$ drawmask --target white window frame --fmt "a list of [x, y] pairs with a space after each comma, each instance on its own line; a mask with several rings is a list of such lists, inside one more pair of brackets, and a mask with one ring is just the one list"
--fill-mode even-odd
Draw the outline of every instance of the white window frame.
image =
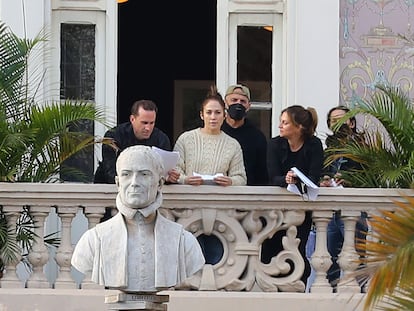
[[[255, 3], [251, 1], [218, 1], [217, 7], [217, 85], [220, 91], [224, 92], [227, 86], [237, 82], [237, 26], [272, 26], [272, 80], [271, 87], [272, 91], [271, 98], [272, 120], [279, 116], [283, 106], [285, 96], [286, 84], [286, 67], [284, 59], [286, 58], [284, 46], [285, 39], [284, 20], [284, 6], [283, 1], [262, 1]], [[272, 122], [272, 136], [277, 130], [277, 122]]]
[[[118, 20], [107, 19], [107, 12], [100, 10], [78, 9], [74, 10], [60, 9], [56, 9], [52, 11], [52, 28], [53, 30], [51, 38], [51, 60], [54, 65], [50, 66], [51, 71], [48, 77], [50, 80], [48, 84], [50, 87], [49, 94], [51, 94], [53, 99], [58, 100], [60, 97], [60, 59], [61, 51], [60, 47], [61, 41], [61, 24], [64, 23], [95, 25], [95, 103], [105, 110], [105, 115], [109, 125], [112, 126], [116, 124], [117, 108], [117, 101], [116, 97], [117, 91], [117, 28], [116, 24]], [[95, 123], [95, 136], [103, 137], [107, 128], [103, 125], [99, 123]], [[95, 151], [95, 170], [99, 160], [101, 149], [100, 145], [97, 145]], [[116, 16], [116, 0], [114, 3], [112, 16]], [[108, 20], [112, 21], [111, 25], [108, 25]]]

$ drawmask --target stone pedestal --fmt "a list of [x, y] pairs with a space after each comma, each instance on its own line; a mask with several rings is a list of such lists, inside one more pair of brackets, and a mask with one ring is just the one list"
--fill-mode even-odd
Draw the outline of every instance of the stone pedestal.
[[106, 296], [105, 298], [105, 302], [108, 306], [108, 310], [115, 310], [119, 311], [128, 310], [144, 310], [163, 311], [167, 311], [167, 304], [166, 304], [169, 300], [169, 295], [158, 295], [155, 293], [131, 292], [119, 292], [119, 293]]

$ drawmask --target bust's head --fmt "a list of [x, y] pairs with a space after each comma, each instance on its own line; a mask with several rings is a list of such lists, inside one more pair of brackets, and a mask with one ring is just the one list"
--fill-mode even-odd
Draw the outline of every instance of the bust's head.
[[115, 178], [115, 182], [118, 188], [119, 197], [124, 205], [130, 208], [138, 209], [145, 208], [155, 201], [157, 194], [161, 189], [164, 181], [163, 170], [163, 163], [161, 157], [151, 147], [140, 145], [135, 145], [127, 148], [121, 152], [116, 162], [117, 175]]

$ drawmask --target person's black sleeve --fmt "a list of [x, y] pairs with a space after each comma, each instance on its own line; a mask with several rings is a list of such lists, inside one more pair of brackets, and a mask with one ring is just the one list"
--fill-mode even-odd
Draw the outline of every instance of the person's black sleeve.
[[323, 170], [324, 152], [323, 148], [322, 143], [319, 138], [315, 137], [312, 141], [312, 144], [311, 151], [308, 156], [311, 157], [308, 159], [310, 164], [309, 168], [308, 177], [310, 179], [317, 185], [319, 185], [319, 183]]
[[287, 186], [285, 179], [286, 174], [283, 170], [281, 166], [281, 161], [280, 157], [281, 157], [280, 147], [276, 139], [271, 139], [268, 144], [267, 149], [267, 165], [268, 169], [269, 181], [270, 185], [285, 187]]
[[[116, 167], [115, 169], [116, 163], [117, 153], [114, 147], [110, 145], [102, 144], [102, 162], [100, 162], [97, 170], [94, 177], [94, 183], [100, 183], [115, 184]], [[105, 137], [114, 138], [114, 132], [110, 130], [105, 133]]]
[[169, 151], [172, 151], [172, 148], [170, 140], [166, 134], [162, 133], [162, 135], [160, 135], [160, 144], [159, 148]]
[[260, 139], [259, 147], [257, 150], [258, 154], [257, 155], [257, 168], [255, 181], [256, 185], [260, 185], [264, 186], [269, 184], [268, 172], [267, 163], [267, 141], [266, 139], [263, 135]]

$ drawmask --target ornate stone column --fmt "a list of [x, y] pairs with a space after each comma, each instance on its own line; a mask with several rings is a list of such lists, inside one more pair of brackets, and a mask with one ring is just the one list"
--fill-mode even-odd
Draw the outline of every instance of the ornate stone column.
[[56, 257], [56, 261], [59, 267], [59, 271], [58, 276], [55, 282], [55, 288], [62, 288], [67, 289], [76, 288], [76, 282], [72, 279], [71, 272], [71, 259], [73, 252], [73, 248], [71, 244], [71, 229], [72, 221], [76, 214], [79, 207], [57, 207], [57, 213], [61, 220], [62, 225], [61, 234], [61, 243], [57, 251]]
[[[7, 263], [5, 263], [5, 273], [3, 277], [0, 281], [1, 281], [1, 288], [24, 288], [24, 283], [18, 277], [16, 271], [16, 267], [19, 263], [22, 257], [21, 252], [20, 246], [15, 254], [15, 258], [11, 260]], [[16, 240], [16, 229], [17, 220], [23, 207], [15, 206], [7, 206], [2, 208], [6, 216], [7, 222], [7, 227], [13, 230], [12, 239]]]
[[348, 211], [344, 209], [342, 211], [342, 219], [344, 223], [344, 241], [342, 250], [338, 257], [338, 263], [340, 267], [343, 272], [337, 289], [338, 293], [342, 293], [346, 292], [353, 293], [360, 293], [361, 289], [354, 276], [353, 273], [359, 266], [359, 256], [355, 248], [355, 229], [357, 220], [360, 216], [360, 212], [356, 211], [356, 207], [354, 211]]
[[311, 264], [316, 273], [315, 280], [311, 287], [311, 293], [328, 293], [332, 292], [332, 288], [327, 278], [326, 279], [327, 272], [332, 264], [332, 260], [327, 248], [327, 227], [328, 223], [332, 217], [332, 211], [313, 211], [313, 220], [316, 227], [316, 237], [315, 250], [311, 258]]
[[37, 206], [30, 209], [30, 215], [32, 216], [34, 223], [34, 233], [35, 233], [33, 246], [28, 256], [28, 259], [32, 266], [32, 273], [27, 281], [27, 288], [47, 288], [51, 287], [45, 275], [43, 270], [44, 266], [47, 262], [49, 257], [48, 250], [44, 243], [44, 228], [45, 220], [48, 215], [50, 210], [50, 206]]

